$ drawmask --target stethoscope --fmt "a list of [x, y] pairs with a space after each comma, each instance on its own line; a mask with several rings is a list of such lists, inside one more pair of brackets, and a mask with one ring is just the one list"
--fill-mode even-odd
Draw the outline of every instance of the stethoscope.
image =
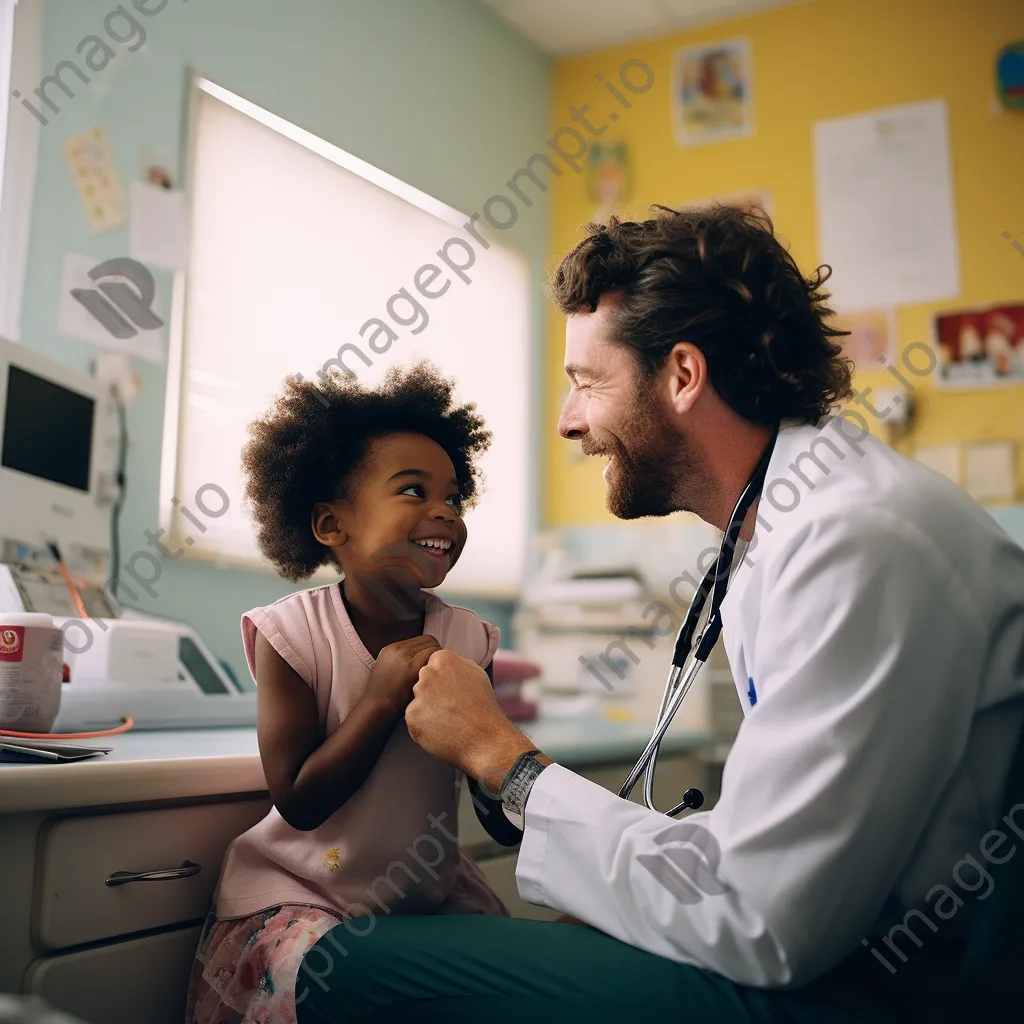
[[[720, 608], [726, 594], [735, 551], [743, 524], [754, 500], [762, 490], [775, 443], [776, 431], [748, 481], [732, 513], [716, 559], [696, 592], [677, 636], [671, 665], [652, 737], [619, 792], [618, 796], [628, 799], [640, 776], [644, 776], [643, 801], [648, 808], [655, 810], [653, 791], [657, 760], [662, 740], [700, 670], [706, 662], [720, 635], [722, 626]], [[680, 803], [665, 813], [673, 818], [684, 810], [701, 808], [705, 797], [698, 788], [687, 789]], [[699, 621], [711, 594], [710, 610], [703, 631], [694, 638]]]

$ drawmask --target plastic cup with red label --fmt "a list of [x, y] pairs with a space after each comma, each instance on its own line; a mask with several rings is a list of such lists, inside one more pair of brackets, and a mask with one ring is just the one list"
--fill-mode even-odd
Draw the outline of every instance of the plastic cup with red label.
[[38, 613], [22, 613], [0, 612], [0, 729], [44, 734], [50, 730], [59, 710], [64, 671], [63, 656], [63, 636], [49, 615]]

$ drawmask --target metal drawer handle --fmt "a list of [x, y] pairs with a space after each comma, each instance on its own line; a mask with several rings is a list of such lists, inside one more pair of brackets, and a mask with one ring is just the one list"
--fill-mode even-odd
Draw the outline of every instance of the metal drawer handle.
[[106, 887], [114, 887], [134, 882], [174, 880], [194, 876], [202, 870], [201, 866], [186, 859], [180, 867], [144, 872], [119, 871], [112, 874], [105, 881]]

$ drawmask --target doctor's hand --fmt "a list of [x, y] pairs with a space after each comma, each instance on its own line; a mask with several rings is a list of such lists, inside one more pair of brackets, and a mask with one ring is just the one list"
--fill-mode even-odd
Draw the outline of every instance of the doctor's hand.
[[476, 662], [461, 657], [448, 650], [438, 650], [430, 656], [413, 688], [413, 699], [406, 709], [405, 718], [410, 736], [426, 752], [470, 776], [487, 784], [492, 792], [512, 766], [519, 754], [534, 748], [532, 742], [510, 722], [499, 708], [487, 673]]

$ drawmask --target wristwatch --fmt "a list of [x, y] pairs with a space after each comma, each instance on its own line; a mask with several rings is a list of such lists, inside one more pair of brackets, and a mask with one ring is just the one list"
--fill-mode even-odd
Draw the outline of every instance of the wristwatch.
[[521, 754], [514, 763], [499, 791], [499, 799], [506, 817], [517, 828], [522, 831], [525, 825], [525, 808], [528, 797], [537, 778], [546, 766], [540, 763], [535, 756], [541, 752], [538, 748]]

